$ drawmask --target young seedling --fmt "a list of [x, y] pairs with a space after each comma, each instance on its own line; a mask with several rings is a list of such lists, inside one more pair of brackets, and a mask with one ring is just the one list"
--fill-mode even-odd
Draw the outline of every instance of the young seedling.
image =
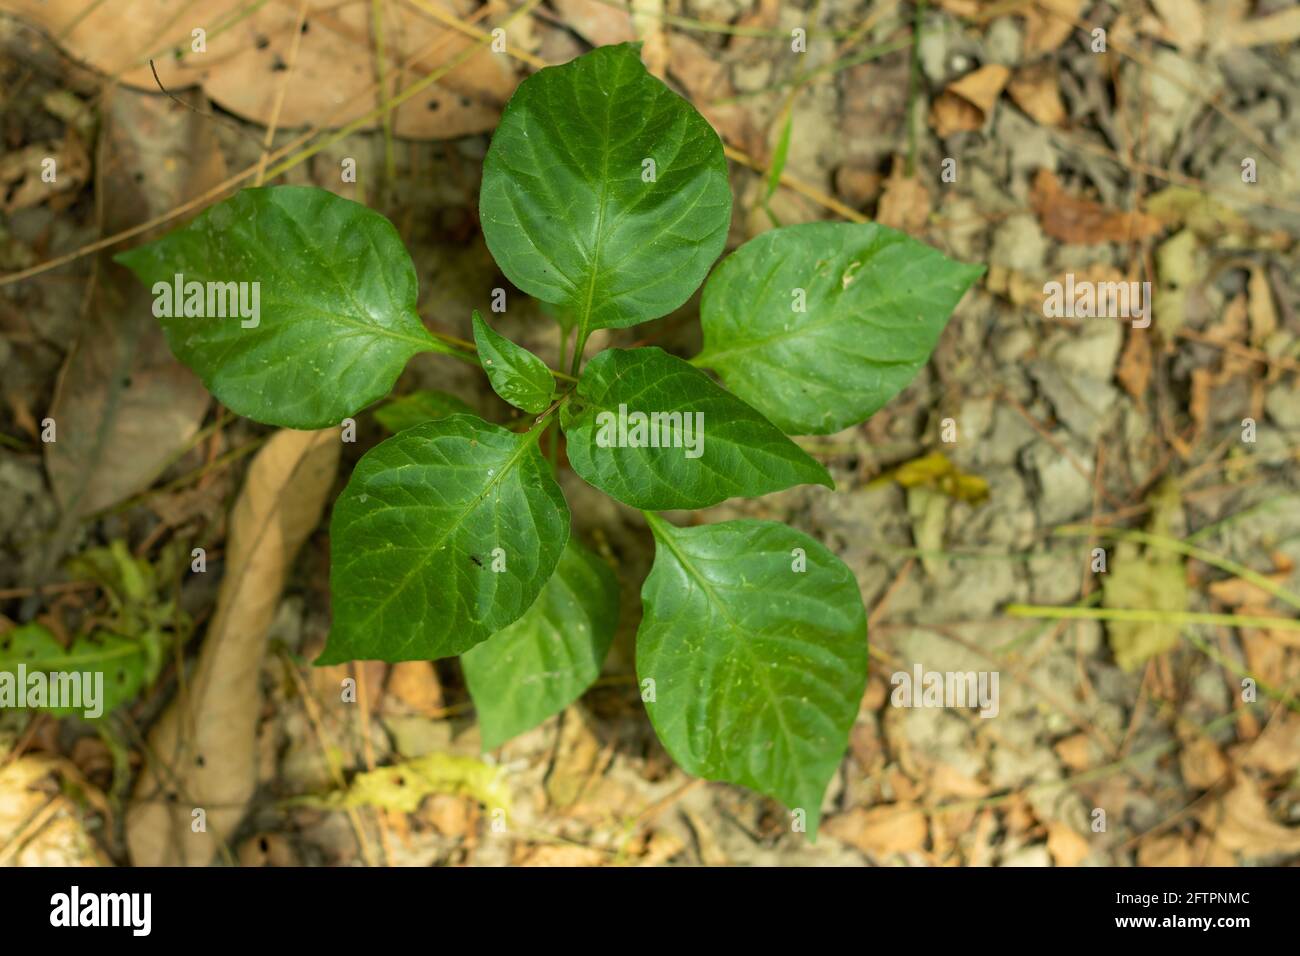
[[582, 363], [589, 334], [660, 318], [689, 300], [723, 250], [730, 224], [731, 193], [721, 141], [698, 112], [643, 68], [636, 45], [602, 47], [526, 79], [508, 103], [485, 160], [479, 211], [487, 246], [509, 281], [547, 304], [575, 345], [569, 370], [554, 370], [473, 315], [475, 354], [426, 330], [416, 311], [417, 275], [394, 227], [378, 213], [317, 188], [246, 189], [174, 233], [118, 257], [154, 290], [169, 346], [228, 408], [259, 422], [296, 429], [332, 428], [386, 395], [410, 357], [426, 350], [479, 361], [497, 395], [533, 416], [523, 432], [488, 423], [433, 393], [385, 409], [398, 432], [363, 455], [333, 510], [331, 529], [333, 628], [319, 665], [362, 659], [397, 661], [460, 656], [489, 749], [563, 709], [596, 679], [618, 620], [616, 580], [606, 564], [571, 536], [569, 507], [539, 444], [549, 428], [563, 429], [570, 466], [590, 485], [645, 513], [657, 550], [644, 589], [635, 665], [646, 710], [665, 749], [690, 774], [744, 785], [783, 801], [815, 836], [823, 794], [843, 754], [868, 674], [866, 616], [854, 573], [821, 543], [780, 523], [745, 519], [681, 528], [659, 515], [811, 483], [833, 488], [831, 476], [787, 435], [831, 433], [860, 423], [892, 398], [926, 362], [952, 310], [982, 268], [957, 263], [900, 233], [874, 224], [813, 223], [769, 230], [725, 258], [705, 281], [701, 306], [704, 350], [689, 361], [656, 348], [609, 349]]

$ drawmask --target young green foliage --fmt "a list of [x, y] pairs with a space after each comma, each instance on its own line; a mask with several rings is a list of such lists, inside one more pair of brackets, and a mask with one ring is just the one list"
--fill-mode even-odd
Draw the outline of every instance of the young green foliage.
[[701, 305], [705, 350], [690, 363], [657, 348], [609, 349], [581, 365], [588, 334], [664, 316], [691, 298], [722, 251], [730, 225], [731, 194], [721, 142], [700, 114], [642, 67], [635, 44], [602, 48], [524, 80], [507, 106], [485, 160], [480, 206], [485, 241], [507, 279], [539, 299], [576, 346], [570, 375], [552, 368], [472, 314], [473, 355], [432, 337], [417, 317], [415, 272], [391, 225], [377, 214], [320, 190], [283, 187], [243, 191], [164, 239], [121, 256], [144, 281], [163, 289], [176, 275], [207, 282], [257, 282], [263, 288], [259, 323], [186, 310], [161, 316], [172, 348], [234, 410], [271, 425], [332, 427], [385, 395], [412, 354], [435, 350], [478, 361], [497, 395], [527, 414], [515, 431], [480, 420], [452, 395], [422, 391], [377, 408], [375, 418], [394, 435], [364, 454], [334, 508], [330, 530], [333, 627], [320, 665], [361, 658], [393, 661], [460, 656], [488, 749], [563, 710], [597, 678], [618, 621], [618, 586], [608, 565], [570, 537], [569, 510], [540, 440], [558, 422], [566, 437], [568, 463], [588, 484], [645, 513], [656, 549], [637, 638], [637, 676], [650, 719], [668, 752], [691, 774], [746, 785], [785, 802], [813, 836], [824, 791], [840, 762], [867, 676], [866, 615], [853, 573], [823, 545], [780, 523], [746, 520], [679, 528], [652, 512], [700, 508], [807, 484], [835, 487], [829, 473], [786, 435], [826, 433], [858, 424], [901, 390], [924, 365], [957, 301], [980, 272], [880, 225], [819, 223], [772, 229], [723, 260], [705, 286]]
[[475, 309], [472, 318], [474, 339], [483, 368], [494, 391], [503, 399], [515, 407], [535, 414], [544, 411], [550, 403], [554, 391], [555, 381], [549, 369], [541, 359], [493, 331]]

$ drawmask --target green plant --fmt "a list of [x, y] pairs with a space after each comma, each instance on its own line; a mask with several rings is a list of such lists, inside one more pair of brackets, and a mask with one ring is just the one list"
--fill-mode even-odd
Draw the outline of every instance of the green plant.
[[[833, 480], [787, 434], [826, 434], [861, 422], [902, 389], [928, 359], [952, 309], [980, 272], [890, 229], [871, 224], [814, 223], [774, 229], [745, 244], [719, 264], [704, 286], [701, 311], [705, 350], [689, 362], [656, 348], [608, 349], [581, 364], [589, 334], [662, 317], [688, 301], [723, 250], [730, 222], [731, 194], [721, 141], [701, 115], [642, 67], [636, 45], [604, 47], [525, 80], [508, 104], [485, 160], [480, 210], [487, 246], [510, 282], [546, 303], [574, 347], [569, 371], [556, 371], [473, 316], [475, 347], [428, 332], [416, 312], [417, 276], [392, 224], [375, 212], [316, 188], [247, 189], [162, 239], [118, 257], [155, 291], [169, 344], [231, 410], [261, 422], [302, 430], [334, 426], [387, 394], [408, 359], [427, 350], [481, 362], [497, 395], [534, 417], [525, 431], [510, 431], [458, 410], [450, 397], [428, 392], [383, 409], [396, 433], [363, 456], [334, 508], [331, 526], [333, 629], [319, 664], [371, 657], [391, 661], [461, 656], [488, 748], [540, 722], [578, 697], [597, 675], [617, 623], [617, 586], [609, 567], [569, 535], [570, 513], [539, 440], [559, 420], [573, 471], [599, 490], [645, 513], [657, 547], [635, 648], [638, 677], [649, 717], [668, 752], [690, 774], [745, 785], [786, 802], [815, 836], [821, 798], [843, 752], [867, 677], [866, 615], [853, 573], [818, 541], [779, 523], [747, 519], [680, 528], [656, 514]], [[224, 309], [253, 282], [252, 309]]]

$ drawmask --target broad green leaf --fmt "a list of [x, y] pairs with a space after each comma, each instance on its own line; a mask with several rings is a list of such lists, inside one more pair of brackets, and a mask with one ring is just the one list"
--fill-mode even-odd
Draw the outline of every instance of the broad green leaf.
[[76, 715], [95, 719], [104, 716], [120, 705], [131, 701], [157, 676], [159, 664], [141, 643], [102, 631], [75, 639], [70, 648], [64, 648], [49, 630], [38, 624], [26, 624], [0, 635], [0, 709], [22, 706], [60, 716]]
[[569, 535], [569, 513], [564, 497], [536, 446], [541, 428], [519, 435], [465, 414], [408, 427], [372, 449], [360, 460], [334, 508], [330, 527], [333, 628], [318, 664], [333, 664], [354, 659], [429, 660], [460, 654], [519, 618], [531, 606], [554, 570]]
[[320, 188], [282, 186], [245, 190], [205, 211], [186, 227], [115, 257], [154, 291], [154, 306], [172, 350], [230, 410], [264, 423], [305, 430], [334, 426], [388, 393], [410, 356], [423, 351], [450, 351], [427, 332], [416, 312], [417, 276], [395, 227], [381, 215]]
[[854, 573], [820, 543], [784, 525], [752, 519], [681, 529], [648, 514], [656, 545], [655, 563], [642, 589], [644, 612], [637, 639], [637, 679], [655, 691], [646, 706], [659, 739], [676, 762], [692, 775], [744, 785], [804, 812], [810, 837], [815, 837], [823, 794], [843, 755], [866, 682], [868, 657], [866, 617]]
[[453, 395], [436, 390], [419, 390], [385, 404], [374, 411], [374, 418], [388, 431], [394, 433], [424, 422], [447, 417], [453, 414], [474, 414], [473, 410], [467, 403]]
[[704, 350], [692, 363], [717, 370], [728, 387], [790, 434], [828, 434], [864, 421], [905, 387], [928, 360], [953, 309], [984, 267], [958, 263], [900, 232], [879, 225], [818, 222], [773, 229], [748, 242], [720, 263], [705, 286], [701, 306]]
[[548, 367], [540, 358], [492, 330], [475, 309], [472, 317], [474, 338], [480, 361], [494, 391], [509, 404], [535, 414], [542, 412], [549, 406], [555, 387], [554, 379]]
[[575, 701], [598, 676], [618, 622], [618, 580], [605, 562], [571, 537], [551, 579], [523, 617], [464, 654], [460, 661], [478, 714], [483, 748], [487, 751], [534, 727]]
[[506, 107], [484, 162], [479, 212], [487, 245], [506, 277], [524, 292], [561, 307], [574, 318], [580, 344], [592, 329], [627, 326], [668, 314], [691, 297], [724, 247], [730, 220], [731, 195], [722, 143], [707, 121], [688, 103], [645, 70], [635, 44], [600, 47], [564, 65], [542, 69], [520, 85]]
[[805, 482], [835, 487], [827, 471], [751, 407], [722, 388], [687, 362], [654, 347], [625, 350], [609, 349], [594, 357], [584, 369], [574, 397], [562, 410], [569, 460], [575, 471], [593, 486], [633, 507], [654, 510], [705, 508], [732, 497], [755, 497]]

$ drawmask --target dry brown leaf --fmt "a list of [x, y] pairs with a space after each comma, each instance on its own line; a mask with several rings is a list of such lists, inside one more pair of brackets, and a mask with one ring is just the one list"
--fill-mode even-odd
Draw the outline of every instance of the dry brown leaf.
[[1047, 824], [1048, 832], [1047, 847], [1056, 867], [1072, 867], [1077, 866], [1090, 855], [1091, 849], [1087, 839], [1065, 824], [1058, 821], [1052, 821]]
[[1014, 102], [1027, 114], [1041, 124], [1054, 127], [1059, 126], [1065, 121], [1066, 111], [1060, 95], [1056, 66], [1050, 62], [1019, 69], [1008, 85], [1008, 93]]
[[1062, 45], [1075, 29], [1072, 21], [1079, 19], [1084, 6], [1084, 0], [1037, 0], [1029, 4], [1020, 12], [1026, 19], [1026, 34], [1024, 44], [1024, 55], [1028, 58], [1034, 55], [1055, 50]]
[[923, 234], [931, 209], [931, 201], [928, 191], [918, 176], [907, 177], [904, 173], [904, 163], [901, 157], [895, 156], [890, 177], [886, 180], [877, 211], [876, 220], [881, 224], [915, 235]]
[[[1250, 581], [1240, 578], [1230, 578], [1209, 583], [1207, 590], [1214, 599], [1231, 608], [1236, 608], [1251, 604], [1266, 604], [1273, 598], [1269, 592]], [[1285, 554], [1279, 553], [1274, 556], [1274, 571], [1264, 575], [1267, 580], [1276, 585], [1284, 586], [1294, 566]]]
[[[199, 428], [211, 398], [196, 375], [175, 359], [151, 310], [151, 293], [128, 270], [103, 258], [81, 332], [61, 372], [49, 414], [59, 425], [58, 441], [45, 445], [45, 460], [52, 487], [66, 515], [85, 516], [106, 508], [146, 488], [187, 445]], [[103, 192], [103, 229], [107, 234], [134, 227], [208, 190], [226, 176], [211, 121], [164, 98], [116, 88], [106, 107], [101, 181], [114, 184]]]
[[1043, 167], [1036, 174], [1031, 192], [1031, 202], [1045, 233], [1062, 242], [1078, 244], [1096, 244], [1106, 242], [1124, 243], [1156, 235], [1161, 231], [1162, 225], [1158, 219], [1139, 212], [1124, 212], [1110, 209], [1090, 200], [1077, 198], [1065, 192], [1053, 172]]
[[[281, 431], [274, 434], [255, 458], [229, 520], [226, 566], [215, 611], [185, 695], [174, 700], [148, 734], [150, 760], [139, 777], [126, 818], [127, 843], [136, 866], [207, 865], [240, 821], [255, 784], [256, 729], [261, 709], [260, 672], [266, 641], [295, 554], [318, 523], [336, 474], [341, 444], [336, 429], [315, 432]], [[205, 809], [207, 832], [192, 832], [192, 809]]]
[[715, 54], [679, 31], [674, 31], [668, 37], [668, 72], [681, 86], [695, 106], [717, 131], [724, 141], [741, 146], [757, 163], [766, 165], [770, 152], [764, 136], [743, 102], [723, 103], [715, 105], [715, 101], [730, 99], [735, 95], [728, 68]]
[[1164, 36], [1182, 51], [1190, 53], [1195, 52], [1204, 43], [1206, 27], [1200, 0], [1151, 0], [1153, 5], [1162, 23]]
[[1181, 774], [1186, 784], [1193, 789], [1206, 790], [1218, 783], [1229, 770], [1228, 763], [1217, 745], [1209, 737], [1199, 736], [1183, 745], [1179, 755]]
[[535, 848], [517, 864], [523, 867], [595, 867], [604, 865], [609, 858], [601, 851], [587, 847], [568, 845], [543, 845]]
[[855, 847], [865, 853], [880, 857], [922, 850], [925, 845], [928, 831], [926, 815], [913, 804], [899, 803], [865, 809], [860, 807], [827, 820], [823, 827], [824, 832]]
[[1087, 734], [1078, 733], [1057, 742], [1053, 747], [1056, 754], [1067, 767], [1074, 771], [1081, 771], [1086, 769], [1092, 764], [1093, 744]]
[[551, 0], [565, 25], [596, 46], [609, 45], [632, 41], [637, 38], [629, 10], [597, 0]]
[[418, 817], [435, 828], [441, 835], [454, 838], [465, 837], [474, 826], [479, 807], [472, 798], [448, 794], [433, 794], [426, 798], [417, 812]]
[[425, 712], [440, 709], [445, 705], [441, 685], [431, 662], [425, 661], [406, 661], [392, 665], [388, 679], [387, 690], [408, 707], [416, 711]]
[[599, 741], [590, 725], [586, 713], [579, 704], [573, 704], [563, 712], [561, 730], [555, 753], [555, 762], [545, 784], [547, 796], [553, 807], [568, 808], [577, 802], [590, 782], [597, 766], [601, 750]]
[[1150, 336], [1142, 330], [1131, 329], [1127, 335], [1126, 342], [1117, 367], [1116, 377], [1126, 392], [1135, 399], [1141, 401], [1145, 395], [1153, 372], [1153, 356]]
[[1266, 16], [1226, 23], [1212, 37], [1212, 45], [1218, 49], [1251, 47], [1262, 45], [1281, 45], [1300, 38], [1300, 7], [1294, 7]]
[[[196, 0], [181, 10], [159, 12], [157, 0], [126, 0], [89, 6], [81, 0], [13, 0], [10, 9], [58, 37], [71, 23], [73, 27], [59, 42], [76, 58], [141, 90], [158, 89], [147, 61], [152, 55], [163, 85], [172, 92], [200, 85], [212, 100], [241, 117], [266, 125], [274, 111], [297, 23], [298, 0], [274, 0], [253, 6], [226, 29], [217, 28], [232, 17], [230, 0]], [[281, 128], [315, 125], [340, 126], [369, 112], [379, 104], [371, 29], [371, 11], [369, 3], [339, 4], [334, 0], [308, 0], [306, 23], [278, 118]], [[394, 130], [400, 137], [446, 139], [489, 130], [496, 125], [501, 107], [518, 82], [511, 59], [485, 48], [394, 111]], [[384, 4], [389, 91], [404, 89], [477, 42], [414, 5]], [[464, 0], [426, 0], [445, 15], [464, 21], [474, 7]], [[205, 29], [206, 52], [194, 52], [193, 29]]]
[[931, 107], [930, 124], [938, 136], [945, 137], [960, 132], [970, 131], [981, 128], [987, 120], [1010, 75], [1009, 68], [998, 64], [988, 64], [951, 83], [935, 100]]
[[1260, 346], [1278, 329], [1278, 319], [1267, 275], [1263, 267], [1255, 266], [1251, 269], [1247, 287], [1249, 306], [1250, 341], [1253, 345]]
[[1285, 777], [1293, 774], [1300, 765], [1300, 715], [1290, 711], [1283, 711], [1268, 724], [1260, 735], [1249, 743], [1233, 748], [1232, 757], [1237, 764], [1242, 767], [1258, 769], [1272, 776]]
[[1262, 860], [1300, 852], [1300, 828], [1286, 827], [1273, 820], [1267, 801], [1256, 783], [1247, 775], [1239, 774], [1232, 789], [1210, 805], [1201, 809], [1198, 815], [1199, 822], [1211, 835], [1216, 847], [1230, 853], [1239, 853], [1244, 860]]
[[105, 865], [106, 861], [85, 828], [77, 805], [63, 793], [56, 775], [66, 764], [62, 759], [29, 753], [0, 766], [0, 866], [41, 867], [73, 867]]
[[977, 799], [987, 796], [990, 792], [988, 787], [976, 779], [961, 773], [949, 765], [940, 763], [935, 765], [929, 776], [927, 796], [937, 799], [951, 798], [956, 800]]
[[1143, 840], [1138, 848], [1137, 859], [1140, 867], [1187, 867], [1193, 865], [1194, 859], [1191, 846], [1184, 838], [1176, 834], [1165, 834]]

